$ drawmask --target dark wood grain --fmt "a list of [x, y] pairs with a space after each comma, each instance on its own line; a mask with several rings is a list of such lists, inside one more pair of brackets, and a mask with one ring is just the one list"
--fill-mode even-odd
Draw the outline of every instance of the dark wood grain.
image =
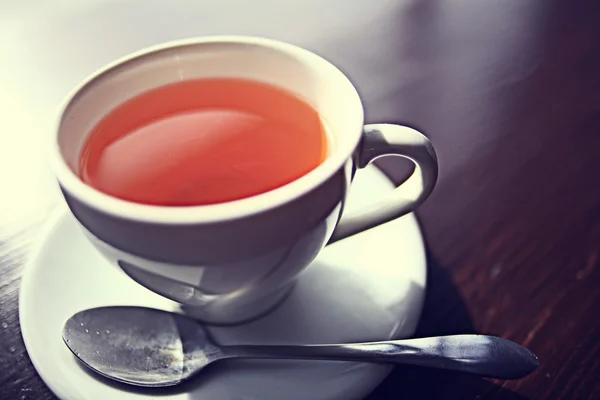
[[[441, 170], [438, 187], [419, 213], [428, 243], [430, 268], [426, 305], [418, 335], [472, 332], [496, 334], [524, 344], [540, 355], [540, 370], [520, 381], [501, 382], [415, 368], [398, 368], [370, 398], [375, 399], [589, 399], [600, 398], [600, 144], [600, 3], [596, 1], [525, 0], [430, 0], [366, 2], [342, 0], [291, 2], [255, 1], [239, 15], [219, 9], [215, 0], [210, 15], [197, 15], [203, 23], [194, 34], [230, 32], [265, 35], [298, 43], [329, 58], [347, 72], [363, 96], [369, 122], [406, 122], [429, 134], [438, 152]], [[0, 156], [14, 157], [0, 164], [0, 399], [53, 399], [31, 366], [20, 336], [17, 311], [19, 278], [36, 232], [58, 200], [54, 192], [40, 182], [50, 179], [27, 145], [29, 138], [15, 139], [15, 132], [4, 130], [0, 132]], [[13, 7], [0, 12], [0, 26], [20, 34], [34, 28], [27, 25], [28, 10]], [[66, 58], [70, 52], [85, 52], [85, 35], [60, 44]], [[403, 163], [385, 160], [384, 169], [399, 180], [406, 171]], [[16, 99], [7, 106], [11, 112], [21, 111], [25, 104]], [[29, 173], [21, 180], [14, 177], [27, 164]], [[46, 66], [52, 74], [60, 70], [59, 64]], [[53, 78], [40, 73], [34, 82]], [[10, 38], [2, 38], [0, 44], [10, 44]], [[41, 44], [31, 43], [32, 50]]]

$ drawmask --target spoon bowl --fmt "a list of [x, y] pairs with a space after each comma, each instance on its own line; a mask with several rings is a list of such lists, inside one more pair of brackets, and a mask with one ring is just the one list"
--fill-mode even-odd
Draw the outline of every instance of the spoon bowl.
[[224, 357], [220, 348], [214, 345], [201, 325], [192, 320], [177, 314], [148, 308], [134, 307], [106, 307], [91, 309], [77, 313], [67, 320], [63, 330], [63, 339], [71, 351], [88, 367], [106, 377], [122, 382], [139, 386], [155, 387], [175, 385], [185, 380], [209, 364]]

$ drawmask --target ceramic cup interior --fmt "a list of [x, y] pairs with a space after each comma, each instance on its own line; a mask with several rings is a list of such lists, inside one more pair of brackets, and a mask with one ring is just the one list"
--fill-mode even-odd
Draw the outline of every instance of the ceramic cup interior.
[[[117, 61], [90, 77], [74, 91], [64, 106], [56, 129], [50, 157], [61, 185], [92, 206], [122, 217], [167, 223], [206, 222], [237, 217], [261, 211], [284, 203], [312, 189], [341, 167], [360, 141], [363, 122], [363, 110], [359, 96], [347, 77], [328, 61], [302, 48], [268, 39], [226, 36], [204, 38], [170, 43], [144, 50]], [[283, 88], [309, 103], [319, 114], [327, 125], [332, 135], [330, 156], [316, 169], [294, 181], [266, 193], [226, 203], [186, 207], [166, 207], [136, 204], [109, 196], [83, 183], [78, 176], [80, 152], [93, 127], [115, 107], [140, 94], [158, 87], [184, 80], [229, 77], [244, 78], [264, 82]]]

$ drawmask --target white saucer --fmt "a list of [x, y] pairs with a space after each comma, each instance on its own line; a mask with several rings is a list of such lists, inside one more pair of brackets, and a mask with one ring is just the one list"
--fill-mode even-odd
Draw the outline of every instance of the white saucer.
[[[20, 318], [23, 337], [33, 364], [42, 378], [60, 399], [134, 400], [143, 398], [217, 400], [306, 400], [361, 399], [374, 389], [390, 370], [389, 366], [338, 362], [288, 361], [244, 361], [218, 366], [204, 378], [170, 391], [156, 390], [137, 390], [125, 385], [108, 383], [85, 371], [63, 343], [61, 333], [65, 320], [80, 309], [108, 305], [137, 305], [170, 310], [176, 309], [176, 305], [138, 285], [119, 270], [109, 265], [86, 240], [70, 214], [64, 211], [50, 222], [40, 238], [39, 245], [25, 271], [20, 292]], [[421, 310], [426, 278], [426, 258], [421, 233], [413, 214], [327, 247], [303, 274], [289, 298], [272, 313], [254, 322], [234, 327], [211, 328], [212, 336], [222, 344], [247, 343], [327, 343], [370, 341], [409, 336], [414, 332]], [[349, 209], [366, 204], [390, 191], [393, 186], [377, 168], [370, 167], [358, 172], [350, 194]]]

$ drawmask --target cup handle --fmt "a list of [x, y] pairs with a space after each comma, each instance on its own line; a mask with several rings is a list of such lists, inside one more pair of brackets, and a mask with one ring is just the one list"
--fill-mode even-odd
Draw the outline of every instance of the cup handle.
[[395, 219], [412, 211], [426, 199], [432, 191], [437, 179], [438, 171], [437, 157], [434, 148], [426, 136], [414, 129], [405, 126], [390, 124], [371, 124], [364, 127], [362, 142], [359, 146], [356, 163], [358, 168], [363, 168], [376, 159], [385, 156], [401, 156], [409, 159], [415, 163], [415, 170], [409, 178], [389, 195], [363, 210], [350, 213], [349, 215], [343, 214], [328, 244], [377, 226]]

